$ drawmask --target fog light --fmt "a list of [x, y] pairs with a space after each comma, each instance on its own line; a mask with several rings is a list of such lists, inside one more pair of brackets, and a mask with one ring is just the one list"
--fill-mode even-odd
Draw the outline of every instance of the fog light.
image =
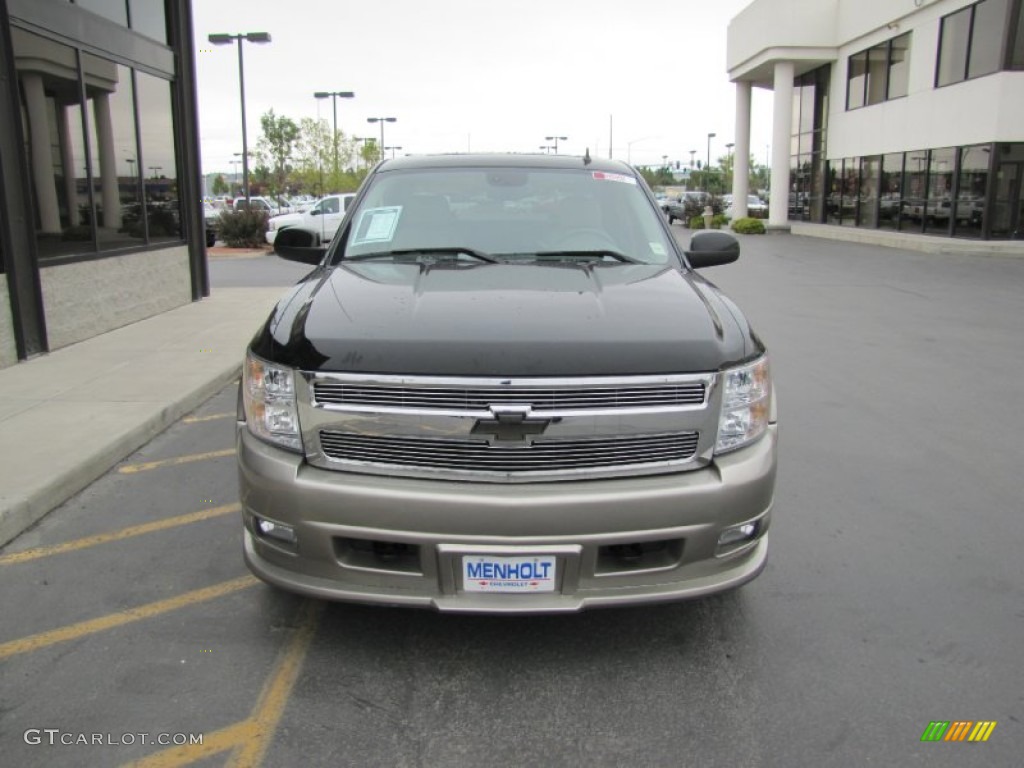
[[757, 536], [759, 529], [759, 522], [751, 522], [725, 529], [719, 536], [717, 549], [720, 555], [725, 548], [733, 548], [737, 545], [751, 541]]
[[287, 526], [257, 517], [254, 518], [256, 530], [261, 536], [290, 544], [295, 544], [296, 540], [296, 536], [294, 530], [291, 526]]

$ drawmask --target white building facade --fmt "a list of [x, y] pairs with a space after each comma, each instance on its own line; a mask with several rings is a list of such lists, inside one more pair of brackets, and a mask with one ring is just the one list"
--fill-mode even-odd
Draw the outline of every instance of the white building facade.
[[988, 241], [1024, 240], [1024, 0], [754, 0], [729, 24], [727, 67], [736, 88], [736, 163], [733, 192], [735, 201], [746, 201], [750, 146], [751, 92], [754, 86], [773, 90], [773, 123], [769, 227], [783, 229], [803, 222], [893, 233], [904, 241], [909, 234]]

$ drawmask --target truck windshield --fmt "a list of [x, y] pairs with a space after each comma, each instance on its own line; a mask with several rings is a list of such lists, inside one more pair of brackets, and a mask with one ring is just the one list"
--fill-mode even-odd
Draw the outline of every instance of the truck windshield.
[[342, 249], [342, 259], [372, 254], [378, 258], [392, 252], [408, 253], [460, 249], [485, 254], [497, 261], [553, 260], [564, 254], [566, 260], [580, 261], [581, 254], [611, 254], [600, 262], [662, 265], [675, 258], [657, 210], [633, 176], [583, 169], [493, 168], [415, 169], [378, 173], [353, 216]]

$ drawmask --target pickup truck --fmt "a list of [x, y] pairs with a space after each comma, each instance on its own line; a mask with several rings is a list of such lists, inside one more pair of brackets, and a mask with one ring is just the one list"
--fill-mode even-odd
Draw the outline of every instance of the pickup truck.
[[266, 235], [267, 242], [273, 245], [281, 231], [290, 230], [289, 241], [291, 245], [301, 245], [314, 246], [330, 242], [343, 218], [345, 212], [356, 195], [352, 193], [326, 196], [307, 210], [299, 213], [289, 213], [273, 217], [269, 220]]
[[383, 161], [372, 171], [327, 247], [278, 246], [279, 256], [316, 266], [280, 300], [245, 351], [236, 434], [245, 563], [270, 585], [312, 597], [459, 612], [546, 613], [694, 598], [741, 586], [765, 567], [776, 474], [777, 418], [767, 349], [737, 306], [697, 270], [737, 260], [739, 242], [727, 232], [695, 233], [684, 251], [642, 178], [627, 164], [584, 155], [424, 155]]

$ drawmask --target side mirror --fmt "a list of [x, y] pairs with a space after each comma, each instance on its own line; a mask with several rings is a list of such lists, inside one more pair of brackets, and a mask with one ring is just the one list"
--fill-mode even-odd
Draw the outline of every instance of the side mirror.
[[313, 236], [308, 232], [298, 229], [289, 228], [280, 231], [274, 240], [274, 252], [283, 259], [313, 265], [317, 265], [322, 261], [327, 250], [327, 246], [313, 246]]
[[735, 237], [727, 233], [718, 231], [705, 231], [694, 234], [690, 242], [690, 248], [686, 252], [687, 259], [694, 269], [726, 264], [734, 262], [739, 258], [740, 250], [739, 244]]
[[309, 215], [313, 216], [317, 216], [321, 215], [321, 210], [319, 209], [313, 209], [309, 211]]

